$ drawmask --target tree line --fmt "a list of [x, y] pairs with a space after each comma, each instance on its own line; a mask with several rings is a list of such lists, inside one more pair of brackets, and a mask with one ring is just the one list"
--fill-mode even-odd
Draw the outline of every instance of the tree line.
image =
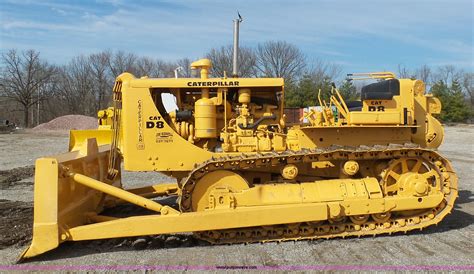
[[[29, 127], [66, 114], [96, 115], [97, 110], [105, 108], [110, 104], [111, 93], [115, 77], [126, 71], [138, 76], [163, 77], [194, 77], [190, 68], [191, 58], [184, 58], [174, 61], [167, 61], [126, 52], [108, 50], [87, 55], [79, 55], [62, 65], [52, 64], [40, 56], [40, 52], [33, 50], [20, 51], [11, 49], [0, 55], [0, 118], [9, 118], [25, 127]], [[318, 59], [311, 60], [296, 46], [284, 41], [266, 41], [253, 48], [241, 47], [239, 58], [239, 77], [281, 77], [285, 79], [286, 107], [301, 107], [318, 105], [317, 97], [319, 89], [324, 100], [330, 96], [331, 86], [335, 83], [346, 100], [358, 100], [360, 87], [365, 83], [355, 83], [345, 80], [342, 74], [343, 68], [339, 65]], [[440, 118], [446, 122], [463, 122], [473, 117], [474, 104], [473, 73], [464, 71], [453, 66], [446, 66], [431, 68], [425, 65], [416, 70], [410, 70], [400, 64], [397, 75], [401, 78], [415, 78], [423, 80], [427, 85], [429, 91], [442, 100], [443, 108]], [[210, 49], [204, 56], [212, 61], [211, 75], [217, 77], [230, 76], [232, 69], [232, 45]]]

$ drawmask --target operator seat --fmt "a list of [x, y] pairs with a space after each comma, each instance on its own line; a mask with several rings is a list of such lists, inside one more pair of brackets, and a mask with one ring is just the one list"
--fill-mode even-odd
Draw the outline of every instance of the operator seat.
[[361, 90], [361, 100], [392, 100], [394, 95], [400, 95], [400, 83], [398, 79], [390, 79], [364, 86]]

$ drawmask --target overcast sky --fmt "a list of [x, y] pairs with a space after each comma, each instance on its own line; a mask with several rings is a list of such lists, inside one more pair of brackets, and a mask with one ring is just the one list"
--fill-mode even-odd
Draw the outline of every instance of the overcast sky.
[[346, 72], [361, 72], [381, 70], [397, 70], [398, 63], [413, 69], [424, 64], [432, 66], [451, 64], [469, 71], [473, 70], [473, 0], [389, 1], [275, 1], [187, 1], [183, 0], [155, 1], [89, 0], [54, 1], [0, 0], [0, 17], [1, 23], [0, 48], [2, 52], [11, 48], [40, 50], [42, 56], [54, 63], [63, 64], [75, 55], [92, 53], [107, 49], [128, 51], [141, 55], [170, 60], [186, 57], [194, 59], [200, 58], [211, 48], [232, 43], [232, 21], [238, 9], [244, 18], [241, 28], [241, 45], [252, 46], [267, 40], [285, 40], [301, 48], [310, 60], [317, 58], [341, 64]]

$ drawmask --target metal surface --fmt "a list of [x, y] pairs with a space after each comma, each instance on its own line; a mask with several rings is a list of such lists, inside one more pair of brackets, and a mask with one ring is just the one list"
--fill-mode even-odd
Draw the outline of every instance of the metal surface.
[[[203, 181], [194, 186], [198, 197], [214, 197], [214, 202], [208, 199], [207, 204], [215, 207], [204, 206], [198, 207], [188, 213], [165, 215], [140, 216], [128, 218], [113, 218], [97, 215], [97, 211], [82, 210], [83, 222], [73, 224], [57, 218], [49, 219], [35, 215], [35, 227], [34, 244], [22, 257], [31, 257], [56, 247], [60, 242], [68, 240], [82, 240], [196, 231], [201, 238], [217, 243], [264, 241], [355, 236], [397, 232], [423, 228], [440, 221], [450, 211], [457, 196], [457, 179], [448, 161], [434, 152], [417, 148], [406, 148], [398, 146], [361, 149], [333, 149], [298, 152], [289, 155], [284, 153], [263, 155], [237, 159], [232, 157], [226, 159], [212, 160], [198, 167], [188, 177]], [[228, 166], [240, 166], [248, 168], [255, 166], [267, 169], [272, 166], [278, 166], [282, 159], [295, 163], [299, 161], [326, 159], [331, 155], [335, 158], [367, 159], [371, 157], [378, 159], [390, 159], [392, 154], [399, 157], [419, 155], [424, 159], [435, 159], [438, 172], [432, 175], [443, 178], [443, 183], [436, 186], [436, 191], [424, 196], [422, 201], [417, 197], [383, 196], [378, 181], [374, 179], [358, 180], [333, 180], [301, 184], [263, 185], [256, 188], [238, 187], [231, 171], [227, 175], [215, 173], [220, 169], [226, 170]], [[340, 218], [340, 216], [350, 216], [357, 222], [351, 223], [322, 223], [322, 221]], [[389, 216], [391, 212], [400, 213], [388, 223], [382, 216]], [[231, 194], [236, 199], [223, 199], [215, 195]], [[410, 212], [414, 209], [427, 209], [419, 213], [404, 215], [405, 211]], [[374, 221], [362, 222], [367, 214], [372, 214]], [[261, 230], [273, 233], [271, 237], [262, 237]], [[188, 190], [187, 184], [193, 185], [189, 178], [183, 186], [183, 190]], [[39, 162], [38, 167], [47, 172], [52, 173]], [[58, 236], [60, 240], [51, 241], [52, 233]], [[70, 217], [76, 218], [81, 215], [76, 209], [75, 215]], [[57, 202], [49, 199], [49, 203], [53, 205]], [[98, 223], [88, 225], [93, 219]], [[247, 236], [236, 234], [239, 230]], [[214, 177], [206, 177], [208, 171]], [[42, 226], [41, 218], [47, 223]], [[43, 213], [50, 212], [43, 207]], [[289, 224], [282, 228], [279, 224]], [[58, 232], [58, 227], [66, 228]], [[186, 200], [182, 200], [181, 204], [186, 204]], [[230, 188], [225, 188], [230, 181]], [[183, 205], [183, 212], [188, 212]], [[201, 186], [201, 192], [196, 190]], [[229, 206], [232, 200], [234, 206]]]
[[[191, 63], [191, 68], [200, 70], [200, 78], [157, 79], [145, 77], [138, 79], [127, 72], [119, 76], [114, 87], [114, 107], [99, 113], [100, 130], [71, 131], [70, 152], [37, 161], [35, 177], [35, 210], [33, 243], [21, 258], [32, 257], [57, 247], [61, 242], [170, 233], [195, 232], [197, 237], [213, 243], [240, 243], [372, 235], [421, 229], [441, 221], [451, 210], [457, 195], [457, 177], [448, 160], [434, 151], [442, 142], [444, 133], [441, 125], [434, 117], [441, 109], [440, 101], [425, 93], [424, 83], [418, 80], [398, 79], [392, 73], [376, 73], [368, 76], [386, 81], [398, 81], [399, 90], [383, 100], [363, 99], [361, 111], [350, 111], [339, 92], [334, 87], [329, 103], [320, 98], [321, 108], [305, 114], [308, 123], [287, 126], [284, 115], [284, 81], [279, 78], [209, 78], [209, 70], [213, 64], [206, 58]], [[126, 170], [161, 172], [177, 178], [178, 184], [153, 185], [127, 191], [121, 187], [121, 166]], [[121, 203], [129, 203], [152, 210], [155, 214], [122, 218], [119, 213], [109, 216], [102, 213], [104, 208], [111, 210]], [[171, 94], [176, 97], [177, 111], [167, 112], [163, 104], [162, 94]], [[178, 198], [173, 208], [150, 199], [159, 196]], [[375, 93], [386, 94], [386, 89]]]
[[234, 30], [233, 37], [233, 67], [232, 76], [234, 77], [238, 77], [239, 71], [238, 61], [239, 51], [239, 32], [240, 24], [243, 20], [239, 13], [238, 18], [233, 20], [234, 27], [233, 30]]
[[[340, 180], [319, 182], [311, 184], [315, 191], [305, 199], [305, 195], [297, 194], [288, 189], [298, 187], [294, 185], [281, 185], [281, 194], [277, 191], [271, 191], [282, 196], [269, 201], [273, 202], [277, 201], [281, 203], [288, 202], [288, 195], [295, 193], [297, 197], [303, 198], [300, 204], [304, 204], [312, 199], [324, 199], [331, 202], [327, 203], [328, 211], [328, 217], [325, 222], [317, 221], [298, 223], [288, 223], [283, 226], [279, 225], [215, 231], [215, 230], [197, 233], [198, 237], [213, 243], [241, 243], [307, 239], [373, 235], [388, 233], [405, 232], [416, 229], [421, 229], [439, 222], [451, 211], [458, 195], [457, 190], [457, 177], [448, 161], [435, 152], [410, 146], [403, 146], [394, 145], [362, 148], [341, 148], [299, 152], [281, 155], [265, 155], [240, 159], [229, 158], [210, 161], [196, 169], [195, 173], [202, 174], [204, 170], [212, 173], [229, 165], [248, 168], [257, 167], [266, 168], [284, 158], [289, 162], [295, 163], [321, 159], [336, 158], [359, 160], [373, 158], [381, 161], [395, 157], [400, 158], [401, 162], [418, 156], [418, 160], [427, 163], [433, 163], [432, 169], [421, 170], [421, 177], [435, 177], [441, 180], [430, 190], [430, 194], [425, 193], [422, 198], [408, 195], [382, 195], [380, 186], [377, 181], [370, 185], [370, 180], [365, 182], [366, 188], [360, 188], [356, 186], [362, 182]], [[183, 190], [199, 187], [200, 175], [190, 174], [188, 180], [193, 187], [189, 188], [184, 183]], [[410, 165], [410, 172], [419, 172], [418, 164]], [[181, 200], [181, 210], [186, 211], [187, 200]], [[245, 200], [239, 200], [237, 192], [235, 204], [245, 204]], [[396, 163], [388, 166], [384, 174], [392, 170]], [[360, 195], [367, 195], [364, 191], [370, 194], [365, 198], [360, 197], [360, 204], [356, 197]], [[376, 201], [382, 197], [387, 197], [379, 205]], [[266, 161], [265, 157], [270, 157], [273, 161]], [[343, 191], [338, 188], [344, 184]], [[324, 185], [329, 186], [325, 192]], [[347, 195], [344, 202], [343, 195]], [[370, 210], [379, 211], [375, 213]]]
[[162, 205], [128, 191], [122, 189], [99, 181], [91, 178], [84, 175], [68, 171], [68, 169], [65, 169], [66, 175], [76, 182], [83, 185], [109, 195], [117, 198], [127, 202], [133, 204], [137, 205], [146, 209], [162, 213], [166, 212], [167, 215], [169, 212], [176, 213], [178, 212], [173, 209]]

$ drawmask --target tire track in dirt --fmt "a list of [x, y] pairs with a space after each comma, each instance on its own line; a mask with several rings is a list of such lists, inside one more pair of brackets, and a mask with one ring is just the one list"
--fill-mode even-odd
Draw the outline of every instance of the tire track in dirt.
[[[12, 246], [24, 246], [31, 240], [33, 217], [33, 204], [30, 202], [12, 201], [10, 200], [0, 199], [0, 250]], [[19, 185], [32, 184], [32, 182], [20, 182], [21, 180], [32, 177], [34, 174], [34, 166], [27, 166], [10, 169], [11, 170], [0, 170], [0, 190], [5, 190]]]
[[34, 174], [34, 166], [24, 166], [26, 167], [21, 167], [15, 168], [8, 170], [0, 170], [0, 190], [6, 189], [14, 186], [18, 184], [30, 184], [28, 183], [19, 183], [21, 180], [32, 177]]
[[27, 203], [18, 201], [0, 200], [0, 250], [12, 246], [24, 246], [31, 240], [33, 217], [33, 210], [32, 203]]

